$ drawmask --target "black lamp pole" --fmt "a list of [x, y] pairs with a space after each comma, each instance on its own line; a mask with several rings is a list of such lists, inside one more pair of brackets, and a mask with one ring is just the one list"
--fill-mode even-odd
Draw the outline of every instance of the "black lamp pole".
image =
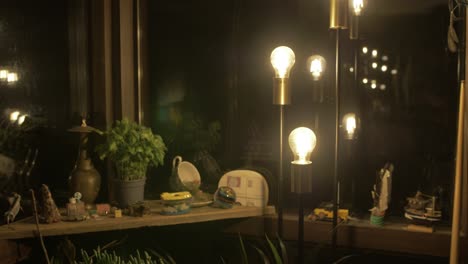
[[299, 164], [291, 163], [291, 192], [297, 194], [299, 199], [298, 220], [298, 254], [297, 263], [301, 264], [304, 263], [304, 196], [303, 198], [304, 193], [312, 193], [312, 181], [311, 177], [312, 171], [312, 164]]
[[284, 179], [283, 174], [283, 141], [284, 119], [284, 106], [282, 103], [280, 106], [279, 104], [280, 118], [280, 122], [279, 155], [279, 167], [278, 190], [277, 202], [278, 214], [278, 236], [282, 238], [283, 236], [283, 198], [282, 200], [283, 192], [283, 183]]
[[340, 44], [340, 29], [336, 29], [336, 64], [335, 87], [335, 144], [334, 167], [333, 190], [333, 216], [332, 227], [333, 225], [332, 234], [332, 249], [335, 250], [337, 242], [337, 229], [336, 231], [338, 217], [339, 197], [339, 168], [338, 164], [339, 158], [339, 141], [340, 107], [340, 73], [341, 75], [340, 67], [341, 63]]
[[340, 107], [341, 65], [340, 40], [340, 30], [348, 28], [348, 0], [330, 0], [330, 29], [335, 30], [336, 65], [335, 66], [335, 117], [335, 144], [334, 167], [333, 190], [333, 210], [332, 233], [332, 253], [334, 254], [336, 249], [337, 241], [338, 207], [339, 209], [339, 172], [338, 168], [339, 158], [339, 131], [340, 125]]
[[299, 219], [298, 224], [298, 263], [300, 264], [304, 263], [304, 216], [303, 199], [303, 195], [301, 192], [299, 195], [299, 208], [298, 215]]
[[279, 106], [279, 133], [279, 165], [277, 191], [277, 205], [278, 221], [277, 225], [278, 231], [278, 236], [282, 238], [283, 232], [283, 183], [284, 179], [283, 174], [283, 147], [284, 113], [284, 106], [289, 105], [291, 100], [289, 78], [278, 78], [274, 77], [273, 96], [273, 104]]
[[[362, 110], [362, 106], [361, 102], [362, 98], [361, 93], [361, 89], [359, 89], [360, 84], [359, 75], [359, 56], [360, 52], [359, 29], [359, 17], [356, 13], [351, 16], [349, 34], [349, 38], [352, 40], [354, 56], [354, 67], [353, 65], [354, 72], [354, 76], [353, 93], [357, 95], [358, 106], [359, 105], [358, 109], [359, 116], [361, 116]], [[356, 177], [353, 165], [351, 176], [351, 196], [353, 209], [355, 208], [356, 200]], [[348, 158], [347, 160], [350, 161], [353, 151], [353, 147], [355, 143], [352, 137], [348, 143], [348, 148], [347, 152]], [[358, 124], [358, 119], [356, 116], [356, 124]]]

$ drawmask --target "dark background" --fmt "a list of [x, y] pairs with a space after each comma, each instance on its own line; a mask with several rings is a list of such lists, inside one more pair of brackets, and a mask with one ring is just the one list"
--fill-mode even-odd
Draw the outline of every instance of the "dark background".
[[[193, 119], [199, 120], [199, 130], [205, 130], [212, 121], [220, 124], [220, 141], [209, 151], [223, 171], [245, 167], [257, 169], [264, 173], [269, 183], [273, 202], [275, 193], [278, 163], [279, 109], [272, 104], [272, 71], [269, 59], [271, 51], [278, 45], [289, 45], [296, 52], [296, 64], [291, 72], [292, 104], [285, 107], [285, 135], [298, 126], [308, 126], [317, 133], [318, 144], [312, 156], [314, 167], [314, 193], [308, 196], [307, 206], [314, 207], [318, 202], [331, 200], [334, 157], [334, 32], [328, 29], [328, 3], [297, 1], [238, 1], [193, 3], [189, 1], [150, 2], [148, 12], [150, 77], [152, 129], [166, 138]], [[369, 74], [387, 84], [386, 91], [374, 90], [361, 84], [357, 89], [353, 85], [353, 77], [349, 70], [353, 63], [353, 42], [349, 40], [347, 31], [342, 32], [343, 57], [341, 107], [343, 113], [353, 111], [361, 115], [362, 127], [359, 139], [350, 147], [343, 141], [340, 165], [343, 204], [362, 213], [371, 207], [370, 190], [375, 181], [375, 173], [388, 161], [395, 164], [391, 213], [401, 215], [406, 198], [419, 189], [429, 194], [440, 190], [447, 220], [449, 214], [453, 169], [457, 102], [457, 55], [448, 52], [446, 38], [449, 13], [445, 3], [391, 4], [384, 1], [373, 1], [360, 21], [360, 43], [389, 56], [389, 69], [398, 69], [398, 76], [368, 73], [366, 57], [360, 57], [360, 77]], [[0, 10], [0, 64], [18, 68], [20, 79], [14, 86], [0, 85], [1, 109], [27, 109], [31, 118], [37, 117], [44, 121], [31, 135], [30, 145], [40, 150], [37, 167], [33, 172], [36, 182], [45, 182], [55, 189], [64, 189], [74, 162], [78, 138], [65, 130], [77, 124], [69, 107], [68, 38], [67, 16], [69, 7], [66, 1], [50, 1], [46, 4], [23, 0], [4, 4]], [[173, 138], [177, 145], [169, 145], [166, 165], [155, 171], [147, 191], [149, 197], [157, 197], [167, 186], [173, 156], [179, 154], [192, 161], [195, 149], [193, 137], [184, 138], [191, 130]], [[326, 75], [320, 82], [311, 82], [305, 70], [305, 58], [316, 53], [322, 54], [328, 61]], [[291, 154], [285, 141], [285, 175], [288, 176]], [[296, 203], [294, 196], [288, 194], [288, 206], [293, 207]], [[216, 179], [205, 178], [205, 183], [216, 184]], [[24, 155], [24, 149], [16, 154]]]
[[[285, 135], [298, 126], [308, 126], [316, 132], [318, 143], [312, 156], [314, 192], [307, 196], [306, 206], [312, 208], [322, 201], [331, 201], [334, 158], [334, 32], [328, 29], [329, 7], [327, 1], [188, 1], [150, 1], [148, 10], [151, 105], [152, 129], [166, 138], [183, 124], [194, 119], [200, 121], [202, 132], [212, 122], [219, 122], [221, 140], [210, 152], [223, 171], [245, 167], [262, 171], [269, 182], [272, 205], [275, 200], [278, 161], [279, 111], [272, 103], [272, 71], [269, 59], [271, 51], [278, 45], [287, 45], [296, 52], [296, 64], [291, 72], [292, 104], [285, 108]], [[353, 111], [361, 115], [362, 127], [360, 137], [351, 145], [343, 140], [340, 164], [343, 205], [361, 214], [371, 208], [370, 190], [375, 181], [375, 173], [389, 160], [395, 167], [390, 215], [402, 216], [406, 196], [412, 196], [418, 189], [430, 194], [441, 194], [445, 222], [450, 219], [457, 106], [457, 55], [448, 52], [446, 39], [449, 13], [445, 1], [371, 1], [368, 11], [361, 17], [360, 44], [376, 49], [389, 56], [389, 69], [398, 69], [398, 76], [392, 76], [373, 73], [375, 78], [386, 82], [387, 90], [372, 90], [367, 86], [354, 87], [349, 68], [353, 63], [353, 43], [347, 37], [348, 31], [342, 31], [343, 67], [341, 100], [343, 113]], [[33, 117], [45, 121], [30, 134], [30, 146], [41, 150], [33, 175], [35, 183], [47, 183], [55, 193], [66, 189], [67, 179], [76, 157], [78, 137], [65, 131], [77, 124], [69, 107], [68, 1], [53, 0], [43, 1], [18, 0], [2, 1], [0, 9], [0, 66], [13, 65], [19, 69], [20, 78], [13, 88], [0, 83], [0, 102], [2, 118], [8, 118], [4, 110], [8, 108], [24, 109]], [[152, 171], [146, 197], [158, 197], [160, 192], [166, 189], [173, 156], [179, 154], [190, 161], [194, 154], [193, 139], [182, 136], [176, 146], [170, 147], [165, 166]], [[328, 60], [326, 75], [320, 82], [311, 82], [305, 70], [305, 62], [308, 56], [317, 52]], [[177, 248], [177, 241], [188, 232], [195, 238], [194, 229], [180, 226], [180, 233], [164, 230], [154, 233], [163, 237], [175, 236], [168, 248]], [[285, 141], [285, 175], [289, 176], [290, 151]], [[296, 196], [287, 194], [287, 208], [296, 207]], [[216, 184], [216, 180], [210, 177], [200, 168], [204, 183]], [[360, 75], [366, 75], [365, 63], [370, 61], [361, 56]], [[25, 150], [21, 149], [15, 155], [22, 156]]]
[[[296, 63], [291, 73], [292, 91], [292, 104], [285, 107], [285, 135], [298, 126], [311, 127], [317, 135], [317, 147], [312, 155], [314, 191], [307, 199], [306, 206], [315, 207], [319, 201], [331, 201], [334, 157], [334, 32], [328, 29], [329, 3], [297, 1], [249, 1], [232, 2], [205, 1], [201, 3], [186, 1], [152, 2], [149, 7], [150, 59], [153, 120], [152, 127], [164, 135], [164, 129], [175, 126], [187, 111], [193, 113], [207, 122], [217, 120], [221, 122], [222, 141], [213, 154], [223, 170], [250, 167], [266, 169], [271, 192], [274, 197], [278, 163], [279, 109], [272, 104], [272, 80], [273, 74], [269, 60], [270, 53], [276, 46], [287, 45], [295, 51]], [[452, 184], [457, 105], [457, 55], [447, 51], [448, 10], [445, 2], [438, 1], [426, 2], [371, 1], [369, 8], [360, 19], [360, 47], [366, 46], [389, 56], [387, 73], [369, 71], [371, 59], [360, 54], [360, 78], [377, 79], [388, 87], [383, 91], [360, 84], [357, 89], [353, 85], [353, 75], [348, 71], [353, 64], [353, 48], [356, 44], [348, 39], [348, 31], [343, 31], [341, 35], [343, 55], [342, 73], [341, 116], [348, 112], [360, 113], [362, 130], [359, 139], [353, 143], [343, 140], [341, 148], [340, 172], [343, 204], [358, 212], [366, 212], [372, 205], [370, 190], [375, 182], [376, 172], [387, 162], [392, 162], [395, 166], [390, 214], [401, 216], [408, 196], [412, 196], [417, 190], [441, 196], [445, 208], [444, 217], [448, 219]], [[323, 55], [328, 61], [325, 79], [312, 83], [305, 70], [305, 62], [308, 56], [318, 53]], [[292, 157], [285, 140], [285, 175], [289, 176], [289, 161]], [[289, 208], [297, 205], [294, 197], [291, 193], [287, 198]], [[169, 155], [185, 154], [182, 148], [176, 154], [169, 149]], [[390, 74], [391, 69], [398, 69], [396, 77]]]

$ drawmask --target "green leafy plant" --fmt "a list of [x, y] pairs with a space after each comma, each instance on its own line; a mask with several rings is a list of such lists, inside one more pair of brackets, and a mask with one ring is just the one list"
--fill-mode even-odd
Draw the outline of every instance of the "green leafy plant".
[[97, 146], [96, 150], [99, 155], [100, 159], [109, 158], [115, 164], [117, 172], [117, 178], [124, 181], [143, 179], [146, 175], [146, 171], [149, 166], [157, 167], [163, 164], [164, 159], [167, 149], [165, 144], [161, 136], [153, 133], [151, 129], [127, 119], [115, 121], [114, 126], [105, 132], [100, 132], [106, 136], [105, 142]]

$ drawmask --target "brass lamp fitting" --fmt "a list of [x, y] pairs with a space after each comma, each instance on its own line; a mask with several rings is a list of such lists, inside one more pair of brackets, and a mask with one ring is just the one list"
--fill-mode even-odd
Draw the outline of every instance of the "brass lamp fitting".
[[291, 101], [290, 84], [289, 86], [290, 83], [288, 78], [276, 78], [276, 76], [273, 80], [273, 104], [278, 105], [289, 105]]
[[348, 28], [348, 0], [330, 0], [330, 29], [344, 29]]

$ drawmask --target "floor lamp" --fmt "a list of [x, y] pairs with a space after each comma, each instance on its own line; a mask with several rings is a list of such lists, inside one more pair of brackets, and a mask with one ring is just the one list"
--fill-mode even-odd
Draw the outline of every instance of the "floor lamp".
[[283, 231], [283, 201], [282, 197], [283, 193], [283, 183], [284, 179], [283, 174], [283, 139], [284, 117], [284, 105], [289, 105], [291, 100], [289, 77], [290, 71], [295, 62], [295, 55], [292, 49], [285, 46], [281, 46], [274, 49], [270, 56], [270, 60], [275, 73], [273, 81], [273, 104], [279, 106], [279, 124], [280, 128], [279, 132], [279, 166], [277, 190], [277, 205], [278, 221], [277, 225], [278, 231], [278, 236], [282, 237]]
[[[455, 174], [454, 185], [451, 234], [450, 255], [450, 264], [454, 264], [459, 263], [459, 245], [461, 208], [462, 204], [461, 200], [462, 198], [462, 188], [463, 166], [463, 155], [463, 147], [464, 143], [463, 136], [464, 132], [465, 100], [465, 74], [466, 66], [465, 68], [466, 60], [466, 46], [460, 46], [458, 51], [459, 53], [458, 65], [459, 93], [458, 125], [457, 132], [456, 155]], [[460, 9], [460, 14], [464, 20], [461, 26], [461, 43], [465, 43], [466, 35], [466, 31], [468, 26], [467, 11], [466, 7]]]
[[335, 142], [334, 170], [333, 187], [333, 210], [332, 233], [332, 250], [334, 254], [336, 248], [337, 240], [338, 206], [339, 208], [339, 174], [338, 170], [339, 152], [339, 138], [340, 116], [340, 98], [341, 64], [340, 41], [340, 31], [347, 28], [348, 21], [348, 0], [330, 0], [330, 29], [335, 31], [335, 54], [336, 58], [335, 73]]
[[304, 217], [303, 194], [312, 192], [312, 188], [311, 173], [312, 163], [310, 160], [310, 156], [316, 145], [316, 138], [315, 134], [311, 129], [304, 127], [300, 127], [293, 130], [288, 137], [288, 142], [294, 156], [294, 159], [291, 163], [291, 192], [298, 194], [299, 201], [298, 220], [298, 259], [297, 263], [304, 263]]

